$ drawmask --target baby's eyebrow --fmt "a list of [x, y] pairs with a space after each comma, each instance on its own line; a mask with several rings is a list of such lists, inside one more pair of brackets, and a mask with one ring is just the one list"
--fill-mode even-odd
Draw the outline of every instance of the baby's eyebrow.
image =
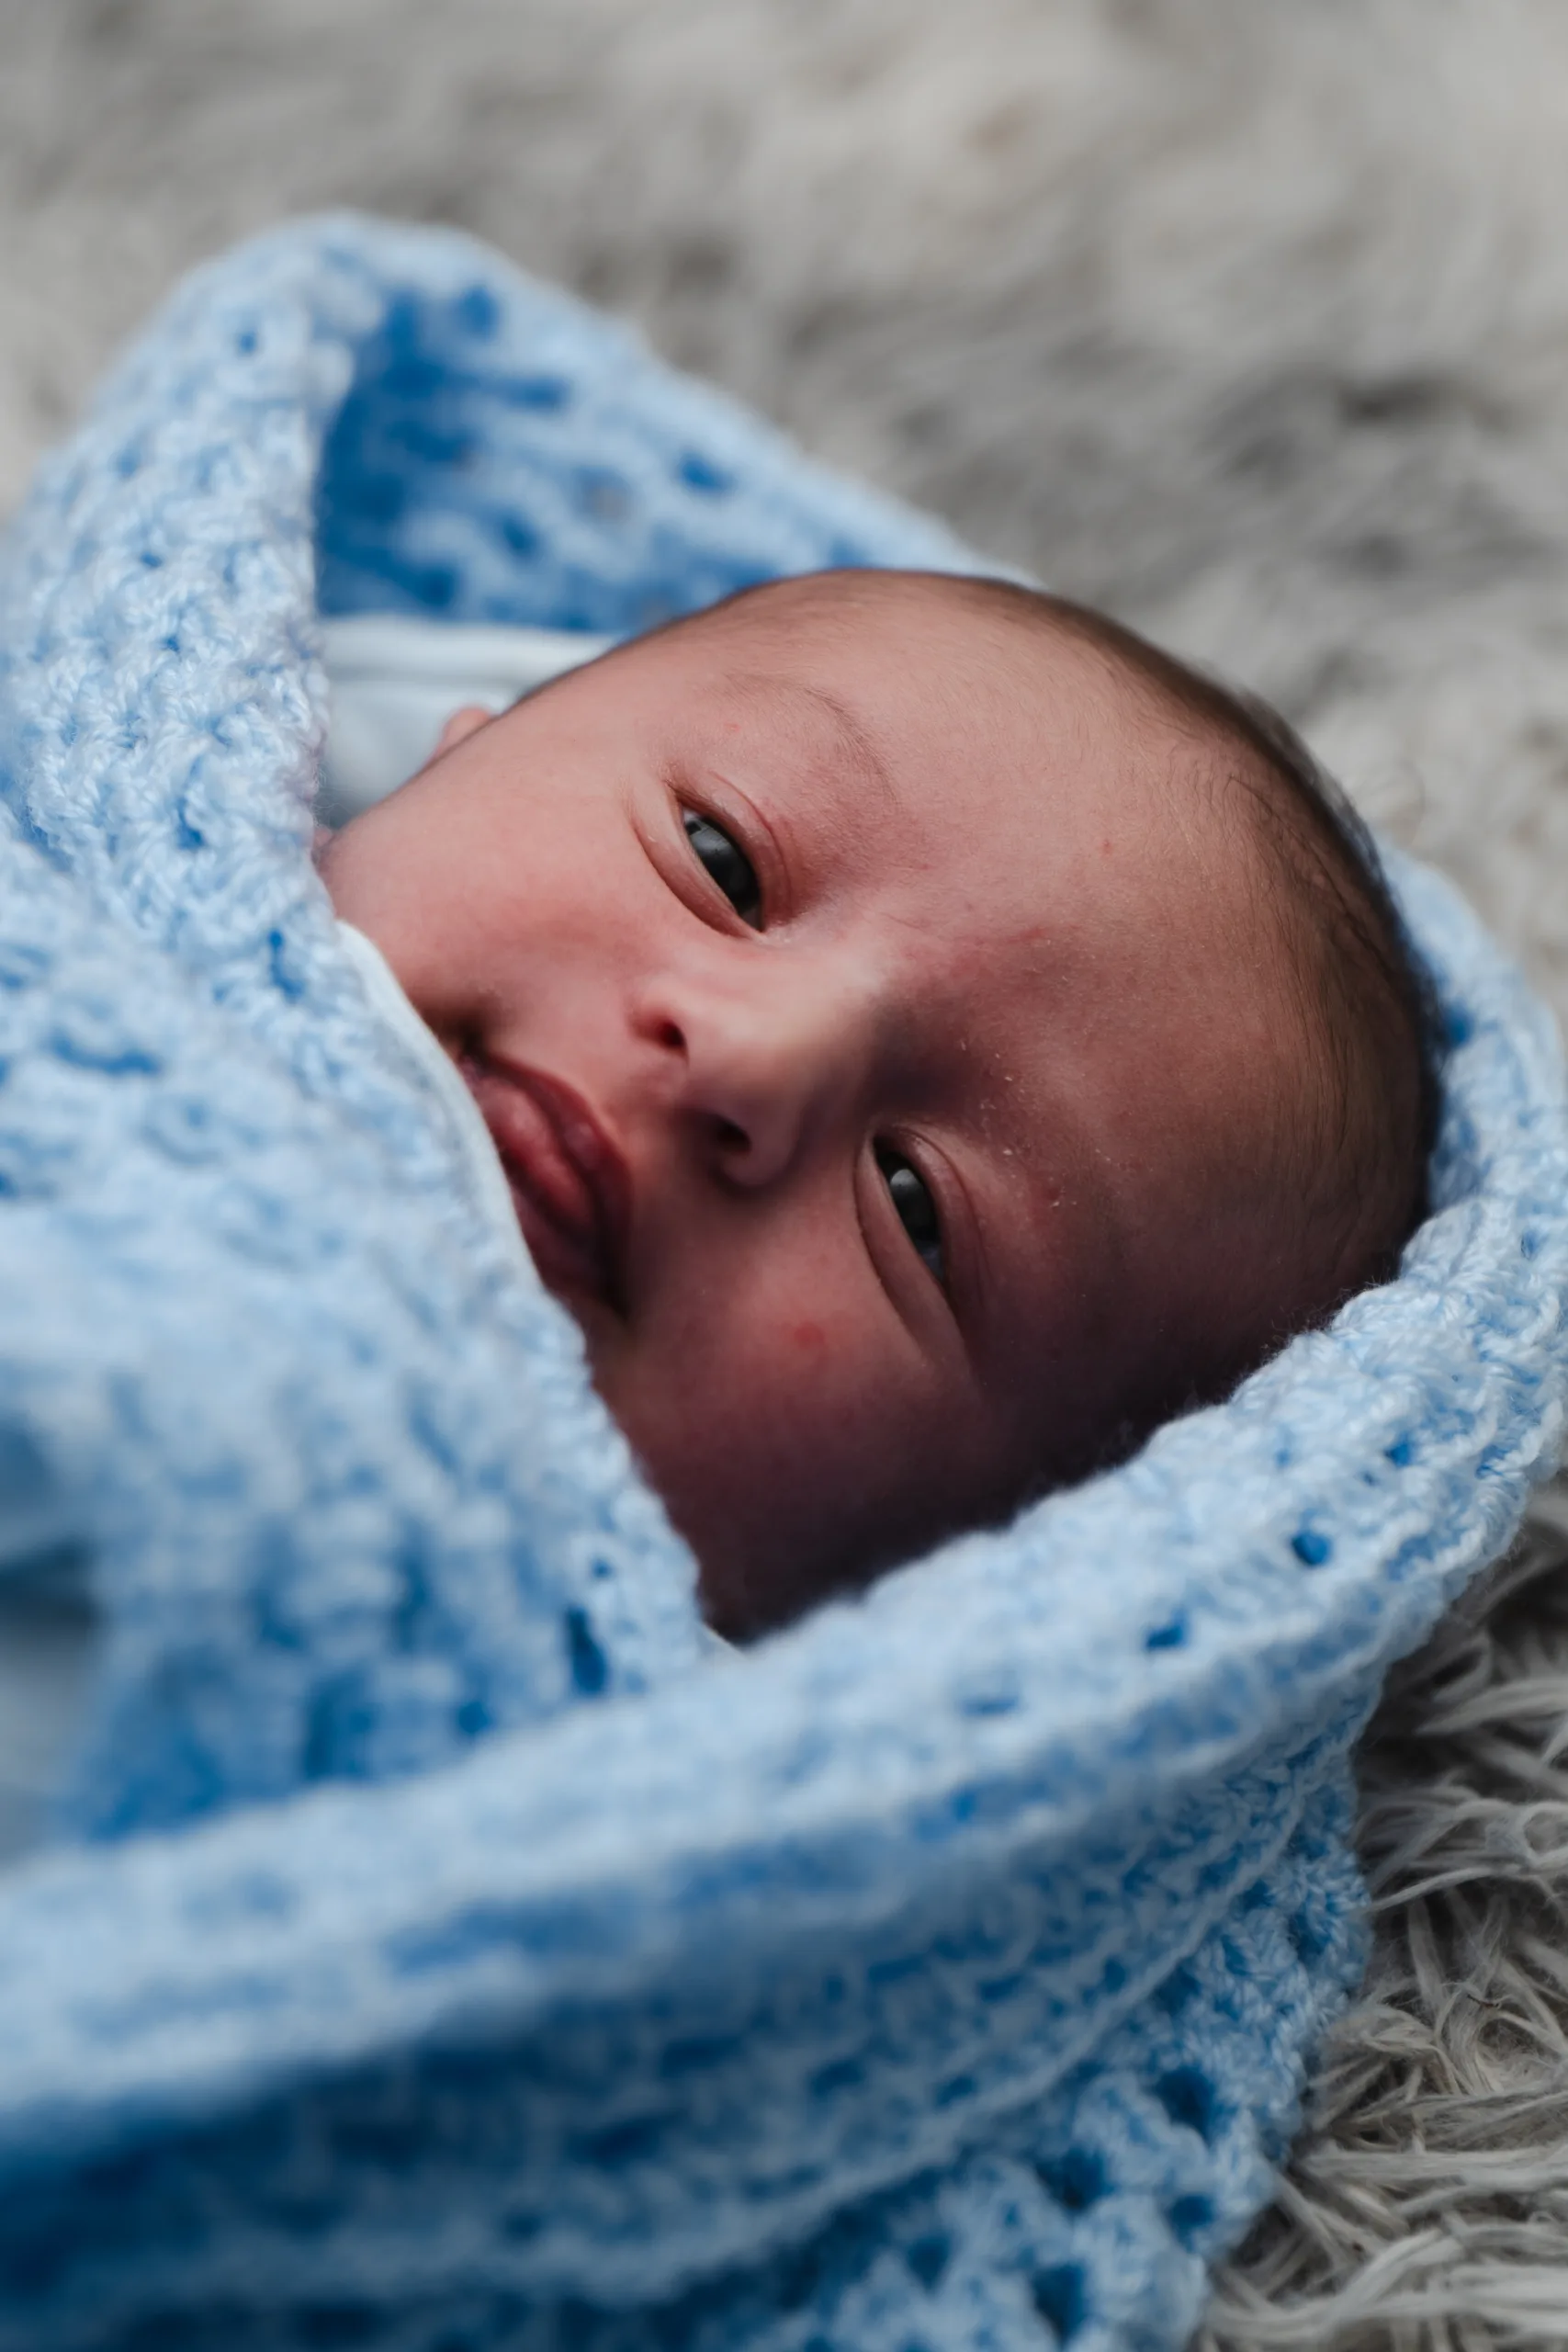
[[896, 804], [898, 797], [894, 778], [863, 722], [850, 704], [829, 689], [804, 681], [782, 679], [761, 673], [732, 673], [726, 681], [740, 699], [754, 704], [785, 697], [809, 704], [812, 717], [818, 726], [825, 716], [835, 739], [840, 756], [886, 801]]

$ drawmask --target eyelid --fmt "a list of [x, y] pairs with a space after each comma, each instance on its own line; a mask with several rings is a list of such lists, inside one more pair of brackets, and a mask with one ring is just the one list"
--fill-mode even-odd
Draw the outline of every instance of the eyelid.
[[[947, 1219], [938, 1186], [931, 1182], [929, 1172], [917, 1159], [881, 1136], [873, 1138], [873, 1158], [885, 1188], [894, 1204], [895, 1215], [907, 1241], [930, 1275], [945, 1292], [948, 1282]], [[911, 1231], [898, 1206], [897, 1179], [908, 1173], [929, 1206], [936, 1229], [934, 1244], [935, 1266]]]
[[[877, 1216], [878, 1235], [866, 1234], [866, 1244], [879, 1279], [906, 1322], [911, 1319], [908, 1305], [923, 1295], [939, 1300], [968, 1351], [974, 1312], [976, 1253], [974, 1219], [967, 1193], [946, 1154], [926, 1138], [894, 1126], [881, 1131], [867, 1143], [863, 1159], [881, 1196]], [[899, 1218], [874, 1155], [877, 1143], [885, 1144], [908, 1161], [931, 1192], [941, 1228], [944, 1274], [940, 1281], [920, 1258]], [[881, 1235], [890, 1236], [886, 1246], [902, 1253], [908, 1279], [887, 1280], [877, 1242]]]
[[[695, 875], [705, 910], [712, 907], [726, 919], [726, 925], [754, 938], [763, 936], [792, 912], [788, 869], [775, 832], [752, 801], [725, 778], [672, 769], [663, 777], [683, 859]], [[752, 925], [738, 915], [691, 851], [682, 820], [682, 810], [690, 809], [727, 831], [750, 864], [759, 886], [760, 922]]]

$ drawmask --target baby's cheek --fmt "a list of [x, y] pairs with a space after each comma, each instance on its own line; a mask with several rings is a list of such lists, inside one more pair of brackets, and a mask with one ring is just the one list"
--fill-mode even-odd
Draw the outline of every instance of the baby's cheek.
[[743, 1554], [755, 1565], [767, 1553], [819, 1545], [832, 1535], [870, 1455], [872, 1428], [887, 1411], [886, 1383], [852, 1348], [848, 1331], [826, 1315], [786, 1315], [754, 1320], [738, 1311], [701, 1335], [689, 1329], [666, 1348], [645, 1333], [641, 1346], [605, 1351], [593, 1367], [600, 1390], [674, 1518], [704, 1561]]
[[[725, 1426], [734, 1458], [750, 1462], [750, 1476], [786, 1490], [807, 1474], [818, 1478], [829, 1473], [834, 1458], [860, 1451], [870, 1428], [896, 1408], [889, 1368], [852, 1314], [821, 1308], [812, 1313], [790, 1310], [745, 1316], [740, 1310], [703, 1369], [689, 1363], [684, 1369], [693, 1403], [699, 1385], [707, 1391], [707, 1413]], [[674, 1376], [679, 1394], [683, 1372], [678, 1367]]]
[[899, 1553], [921, 1547], [922, 1531], [932, 1522], [933, 1487], [945, 1487], [955, 1405], [867, 1272], [820, 1244], [772, 1253], [761, 1246], [734, 1247], [718, 1225], [694, 1261], [685, 1261], [648, 1315], [590, 1340], [596, 1381], [702, 1568], [705, 1606], [716, 1629], [740, 1634], [786, 1622], [833, 1590], [856, 1582]]

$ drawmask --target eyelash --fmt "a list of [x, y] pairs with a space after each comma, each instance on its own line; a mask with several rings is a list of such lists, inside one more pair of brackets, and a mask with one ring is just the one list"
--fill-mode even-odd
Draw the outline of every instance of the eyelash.
[[[724, 897], [739, 920], [754, 930], [763, 929], [761, 890], [754, 866], [730, 833], [705, 813], [683, 805], [680, 814], [694, 857]], [[728, 880], [716, 868], [728, 867]]]

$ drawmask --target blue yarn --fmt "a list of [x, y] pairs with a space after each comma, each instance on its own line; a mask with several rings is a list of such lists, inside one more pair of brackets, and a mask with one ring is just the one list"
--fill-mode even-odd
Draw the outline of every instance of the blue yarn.
[[1506, 1541], [1559, 1446], [1567, 1370], [1564, 1087], [1549, 1021], [1449, 887], [1402, 859], [1396, 884], [1443, 999], [1451, 1042], [1433, 1214], [1400, 1274], [1116, 1473], [940, 1553], [733, 1661], [704, 1657], [687, 1558], [591, 1390], [573, 1328], [486, 1233], [437, 1101], [367, 1004], [309, 862], [310, 800], [323, 725], [315, 614], [379, 608], [623, 631], [776, 571], [868, 561], [965, 568], [976, 560], [936, 526], [815, 469], [750, 417], [660, 368], [621, 333], [460, 237], [344, 219], [293, 224], [199, 273], [177, 295], [40, 478], [5, 548], [0, 821], [0, 1572], [70, 1552], [90, 1561], [107, 1659], [54, 1847], [0, 1880], [0, 2352], [293, 2352], [339, 2344], [394, 2352], [1174, 2352], [1198, 2320], [1206, 2267], [1267, 2199], [1314, 2041], [1355, 1980], [1362, 1950], [1348, 1758], [1386, 1669]]

